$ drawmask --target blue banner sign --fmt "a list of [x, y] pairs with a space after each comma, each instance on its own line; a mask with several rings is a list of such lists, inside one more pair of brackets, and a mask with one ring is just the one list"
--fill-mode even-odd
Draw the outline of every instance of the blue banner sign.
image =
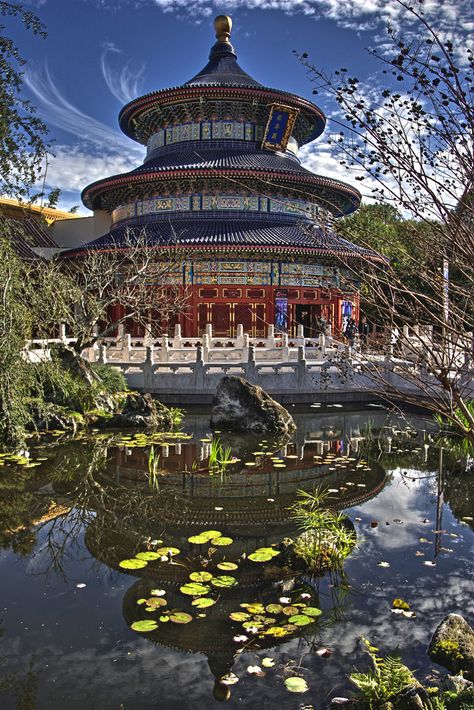
[[265, 131], [261, 148], [277, 151], [285, 152], [298, 114], [300, 110], [282, 105], [272, 104], [270, 107], [270, 112]]

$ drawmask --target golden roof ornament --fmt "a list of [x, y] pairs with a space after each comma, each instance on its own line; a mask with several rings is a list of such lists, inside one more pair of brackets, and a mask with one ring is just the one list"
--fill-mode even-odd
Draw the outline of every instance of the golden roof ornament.
[[232, 29], [232, 19], [228, 16], [224, 15], [220, 15], [215, 18], [214, 22], [214, 26], [217, 40], [220, 42], [224, 42], [229, 43], [230, 34]]

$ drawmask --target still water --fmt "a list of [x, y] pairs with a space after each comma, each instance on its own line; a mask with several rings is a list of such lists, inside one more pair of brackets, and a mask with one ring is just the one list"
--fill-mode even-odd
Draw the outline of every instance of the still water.
[[[174, 709], [243, 708], [251, 710], [325, 708], [332, 697], [351, 695], [350, 671], [369, 668], [360, 640], [363, 636], [385, 652], [398, 650], [421, 681], [443, 670], [430, 662], [425, 652], [433, 630], [446, 613], [458, 612], [474, 623], [474, 476], [462, 472], [447, 451], [440, 452], [432, 438], [432, 423], [416, 415], [393, 415], [378, 406], [357, 411], [323, 405], [295, 415], [298, 428], [293, 440], [285, 442], [218, 435], [229, 464], [210, 474], [208, 464], [213, 447], [207, 413], [186, 416], [181, 428], [187, 436], [154, 441], [129, 434], [97, 434], [72, 441], [55, 431], [48, 444], [31, 450], [28, 466], [4, 458], [0, 473], [0, 707], [51, 710]], [[327, 506], [345, 512], [354, 527], [358, 544], [341, 569], [310, 576], [272, 563], [253, 563], [247, 556], [259, 548], [277, 547], [283, 539], [299, 534], [289, 509], [302, 490], [311, 491], [316, 487], [328, 490]], [[323, 610], [313, 622], [280, 637], [248, 631], [228, 615], [248, 611], [240, 604], [289, 605], [302, 602], [299, 612], [306, 606]], [[204, 571], [225, 581], [204, 585], [213, 604], [203, 609], [192, 603], [201, 597], [182, 593], [192, 571]], [[119, 562], [156, 549], [162, 552], [137, 569], [123, 569]], [[283, 681], [294, 675], [304, 677], [310, 689], [304, 694], [289, 693]], [[403, 598], [417, 615], [411, 619], [391, 612], [394, 598]], [[217, 537], [197, 545], [187, 539], [210, 529]], [[145, 633], [132, 630], [132, 623], [156, 619], [153, 629]], [[163, 608], [146, 612], [142, 599], [164, 599]], [[164, 611], [184, 613], [185, 623], [171, 623]], [[216, 681], [232, 672], [239, 681], [226, 687]], [[248, 666], [261, 666], [259, 675], [248, 673]], [[262, 659], [271, 659], [271, 667], [262, 667]], [[218, 536], [231, 541], [219, 545]]]

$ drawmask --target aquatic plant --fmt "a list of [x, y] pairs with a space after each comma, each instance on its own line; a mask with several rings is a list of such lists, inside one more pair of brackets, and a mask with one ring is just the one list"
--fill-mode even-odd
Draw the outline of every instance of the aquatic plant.
[[154, 445], [151, 445], [148, 458], [148, 470], [149, 486], [155, 490], [159, 492], [158, 470], [160, 455], [155, 453], [155, 449]]
[[292, 518], [303, 532], [295, 540], [293, 549], [296, 556], [302, 558], [310, 571], [317, 571], [323, 568], [337, 566], [350, 554], [356, 543], [355, 532], [348, 527], [347, 517], [340, 513], [334, 512], [324, 507], [324, 503], [329, 493], [315, 487], [314, 492], [298, 491], [298, 500], [290, 508]]
[[173, 429], [174, 429], [180, 426], [184, 418], [185, 414], [185, 410], [177, 407], [170, 407], [169, 410], [171, 412]]
[[223, 447], [219, 437], [214, 437], [211, 442], [210, 449], [209, 460], [208, 462], [210, 473], [225, 473], [227, 466], [233, 462], [231, 447]]
[[367, 707], [371, 710], [381, 708], [402, 707], [396, 702], [401, 695], [409, 691], [414, 702], [413, 707], [418, 707], [422, 710], [469, 710], [472, 706], [472, 695], [469, 689], [457, 692], [449, 691], [442, 692], [437, 686], [425, 688], [416, 679], [412, 672], [402, 661], [398, 654], [390, 654], [382, 657], [378, 648], [372, 646], [367, 639], [361, 638], [372, 662], [372, 669], [365, 673], [352, 673], [349, 677], [359, 690], [357, 707]]
[[453, 417], [462, 424], [464, 435], [460, 432], [460, 427], [453, 424], [453, 422], [438, 414], [433, 415], [440, 429], [438, 443], [455, 455], [462, 457], [467, 458], [469, 463], [474, 456], [474, 446], [472, 440], [473, 433], [471, 427], [471, 421], [474, 416], [474, 400], [466, 400], [465, 405], [466, 413], [457, 407], [454, 411]]

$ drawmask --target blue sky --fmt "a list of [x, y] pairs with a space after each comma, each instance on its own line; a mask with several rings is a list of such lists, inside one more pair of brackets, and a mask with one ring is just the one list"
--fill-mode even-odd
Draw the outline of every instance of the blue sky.
[[[24, 5], [36, 11], [46, 25], [48, 35], [45, 40], [31, 36], [8, 19], [5, 23], [27, 61], [25, 73], [25, 90], [50, 128], [55, 144], [55, 156], [49, 159], [46, 176], [46, 188], [60, 187], [63, 191], [61, 207], [81, 204], [81, 213], [88, 213], [80, 201], [80, 190], [89, 183], [102, 177], [131, 169], [142, 161], [145, 150], [119, 132], [117, 116], [122, 105], [138, 95], [185, 82], [206, 64], [209, 51], [214, 39], [212, 18], [219, 13], [231, 14], [233, 21], [232, 41], [242, 68], [266, 86], [288, 90], [313, 100], [312, 86], [292, 50], [308, 52], [313, 63], [330, 70], [344, 65], [372, 88], [376, 66], [364, 49], [379, 42], [388, 19], [401, 28], [405, 22], [403, 10], [395, 0], [232, 0], [224, 4], [194, 0], [40, 0]], [[472, 32], [471, 4], [463, 0], [427, 0], [424, 11], [447, 33], [453, 25]], [[304, 164], [319, 173], [330, 174], [357, 185], [350, 173], [343, 171], [331, 155], [325, 139], [332, 129], [330, 122], [325, 135], [304, 151], [302, 157]], [[329, 117], [336, 108], [319, 96], [317, 102]]]

